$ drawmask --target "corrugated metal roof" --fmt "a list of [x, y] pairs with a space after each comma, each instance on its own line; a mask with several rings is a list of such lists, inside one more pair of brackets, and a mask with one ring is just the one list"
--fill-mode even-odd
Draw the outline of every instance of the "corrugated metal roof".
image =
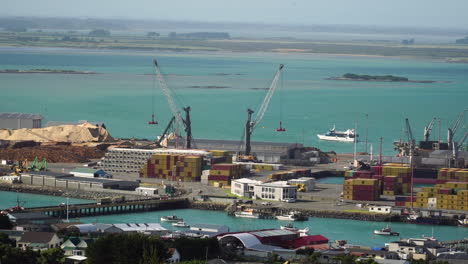
[[127, 223], [123, 224], [113, 224], [113, 226], [120, 229], [125, 232], [135, 232], [154, 231], [163, 231], [167, 230], [167, 229], [163, 227], [158, 223]]
[[268, 230], [253, 232], [251, 232], [249, 233], [258, 237], [269, 237], [274, 236], [291, 235], [296, 234], [298, 233], [288, 230], [275, 229], [273, 230]]
[[75, 172], [81, 173], [85, 173], [96, 174], [94, 173], [101, 174], [105, 174], [105, 172], [104, 171], [99, 169], [85, 168], [80, 168], [78, 167], [73, 169], [69, 172], [72, 174]]
[[44, 119], [41, 115], [37, 114], [22, 113], [14, 112], [0, 112], [0, 118], [5, 119]]

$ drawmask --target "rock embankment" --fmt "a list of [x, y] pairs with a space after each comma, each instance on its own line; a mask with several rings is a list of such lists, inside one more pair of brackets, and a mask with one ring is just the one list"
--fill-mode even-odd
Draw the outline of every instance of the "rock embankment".
[[223, 203], [205, 202], [198, 202], [192, 201], [191, 203], [190, 201], [189, 207], [192, 209], [206, 210], [219, 211], [224, 211], [229, 204]]

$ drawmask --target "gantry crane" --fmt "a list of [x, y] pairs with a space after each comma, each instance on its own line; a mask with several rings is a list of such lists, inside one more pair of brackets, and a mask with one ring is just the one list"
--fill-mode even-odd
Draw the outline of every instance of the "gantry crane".
[[468, 109], [464, 109], [459, 115], [452, 128], [448, 128], [447, 141], [449, 148], [452, 148], [453, 150], [453, 139], [456, 132], [460, 124], [463, 119], [464, 115], [467, 110]]
[[264, 116], [269, 105], [271, 99], [277, 87], [281, 72], [284, 66], [283, 64], [280, 64], [278, 69], [269, 88], [257, 113], [257, 114], [252, 122], [252, 116], [254, 112], [252, 109], [247, 109], [247, 121], [245, 125], [245, 130], [244, 151], [243, 155], [239, 155], [238, 160], [250, 161], [254, 161], [257, 159], [251, 155], [251, 136], [256, 126], [260, 123]]
[[161, 142], [167, 135], [168, 130], [172, 127], [174, 121], [181, 127], [185, 130], [186, 134], [186, 138], [185, 147], [189, 149], [192, 147], [192, 136], [191, 127], [190, 112], [191, 108], [188, 106], [182, 108], [185, 113], [185, 119], [182, 118], [179, 111], [178, 111], [170, 91], [168, 88], [163, 76], [160, 71], [159, 66], [156, 59], [154, 59], [154, 64], [157, 77], [161, 88], [168, 102], [171, 111], [173, 115], [168, 125], [161, 136], [156, 143], [161, 148]]

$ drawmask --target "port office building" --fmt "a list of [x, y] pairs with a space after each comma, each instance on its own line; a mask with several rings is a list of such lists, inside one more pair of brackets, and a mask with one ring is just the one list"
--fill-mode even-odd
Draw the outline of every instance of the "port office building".
[[[280, 163], [281, 157], [284, 156], [288, 156], [288, 153], [296, 149], [303, 148], [302, 144], [291, 143], [271, 142], [251, 142], [252, 153], [256, 155], [258, 159], [264, 162]], [[240, 151], [242, 151], [244, 147], [242, 142], [234, 140], [222, 140], [200, 139], [196, 139], [194, 144], [197, 149], [208, 149], [225, 150], [231, 152], [231, 154], [235, 154]], [[168, 148], [174, 148], [181, 147], [182, 140], [172, 139], [174, 140], [168, 140]]]
[[17, 113], [10, 113], [2, 112], [0, 115], [0, 128], [7, 129], [18, 129], [25, 128], [29, 129], [34, 128], [42, 128], [42, 122], [43, 118], [40, 114]]
[[76, 177], [70, 174], [62, 173], [58, 173], [46, 171], [40, 171], [36, 172], [32, 172], [24, 173], [21, 176], [21, 181], [26, 184], [42, 186], [47, 186], [68, 189], [93, 189], [97, 190], [102, 189], [112, 189], [129, 190], [134, 191], [138, 186], [139, 188], [139, 183], [135, 181], [128, 181], [109, 179], [102, 178], [98, 178]]

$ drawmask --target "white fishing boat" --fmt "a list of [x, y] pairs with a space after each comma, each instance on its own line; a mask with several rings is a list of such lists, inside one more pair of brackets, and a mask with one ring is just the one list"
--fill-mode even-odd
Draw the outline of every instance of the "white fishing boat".
[[459, 226], [468, 227], [468, 218], [464, 218], [466, 219], [458, 220], [458, 224]]
[[351, 142], [358, 141], [358, 139], [356, 138], [360, 137], [356, 134], [354, 129], [348, 129], [345, 131], [337, 131], [333, 125], [333, 128], [323, 135], [319, 134], [317, 135], [320, 140], [334, 141], [347, 142]]
[[174, 227], [185, 228], [190, 228], [190, 225], [187, 224], [183, 221], [179, 221], [181, 222], [176, 222], [172, 223], [173, 228]]
[[379, 230], [374, 230], [374, 234], [378, 235], [393, 236], [397, 236], [401, 235], [397, 232], [392, 232], [390, 227], [387, 225], [388, 226]]
[[297, 212], [292, 211], [288, 213], [288, 214], [276, 216], [276, 219], [280, 220], [289, 221], [297, 221], [306, 220], [303, 215], [302, 215], [298, 212]]
[[286, 224], [288, 225], [280, 226], [281, 231], [282, 230], [287, 230], [297, 232], [304, 234], [307, 234], [309, 230], [309, 228], [305, 227], [307, 228], [301, 229], [296, 228], [290, 223]]
[[259, 219], [261, 215], [255, 212], [251, 209], [246, 209], [244, 210], [235, 212], [234, 214], [236, 217], [249, 218]]
[[180, 222], [184, 220], [181, 218], [179, 218], [175, 215], [172, 215], [168, 216], [164, 216], [160, 218], [161, 222]]

